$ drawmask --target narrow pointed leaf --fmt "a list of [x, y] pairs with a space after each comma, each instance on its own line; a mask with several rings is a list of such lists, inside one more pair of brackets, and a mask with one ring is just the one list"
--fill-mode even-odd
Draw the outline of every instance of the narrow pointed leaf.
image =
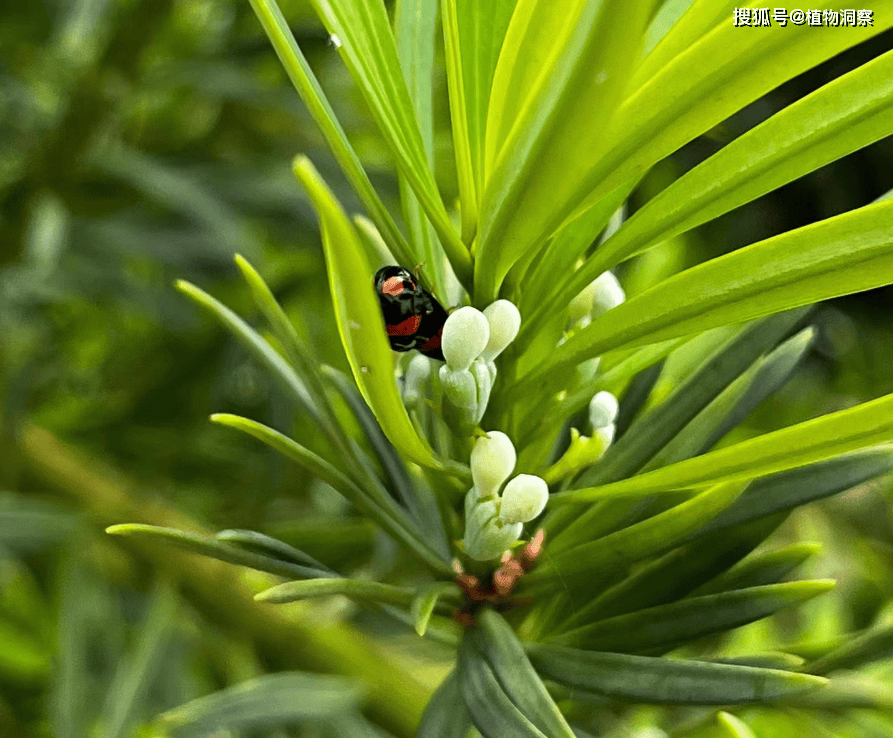
[[372, 284], [372, 273], [366, 262], [352, 226], [332, 194], [308, 160], [300, 157], [295, 163], [294, 173], [310, 195], [319, 215], [330, 284], [339, 331], [356, 383], [389, 440], [407, 458], [423, 466], [442, 470], [444, 466], [416, 431], [405, 410], [394, 378], [392, 353], [387, 342], [384, 323]]
[[773, 348], [805, 314], [804, 309], [768, 318], [745, 327], [698, 368], [692, 375], [658, 406], [640, 416], [620, 439], [611, 446], [598, 464], [580, 478], [580, 486], [591, 486], [631, 475], [639, 470], [678, 434], [727, 387], [763, 354]]
[[618, 496], [637, 496], [703, 485], [724, 480], [752, 478], [791, 469], [871, 446], [893, 441], [893, 394], [846, 410], [830, 414], [659, 469], [606, 485], [552, 495], [551, 504], [581, 503]]
[[104, 727], [100, 738], [127, 738], [133, 735], [134, 724], [138, 718], [138, 711], [163, 661], [166, 646], [174, 632], [178, 601], [175, 591], [168, 583], [154, 588], [149, 610], [138, 630], [137, 641], [133, 649], [120, 660], [106, 697], [106, 706], [100, 722]]
[[342, 595], [354, 599], [392, 605], [409, 606], [413, 597], [413, 589], [406, 587], [399, 587], [378, 582], [340, 578], [319, 578], [287, 582], [267, 589], [254, 596], [256, 601], [282, 604], [321, 596]]
[[457, 678], [462, 695], [474, 725], [485, 738], [504, 738], [509, 735], [515, 738], [552, 738], [536, 727], [519, 709], [507, 695], [483, 655], [471, 643], [466, 636], [459, 646], [457, 668]]
[[274, 0], [249, 0], [290, 79], [322, 132], [335, 157], [373, 221], [395, 255], [401, 263], [418, 263], [418, 256], [400, 232], [375, 191], [359, 159], [305, 58], [300, 50], [288, 25]]
[[835, 584], [833, 580], [813, 580], [769, 585], [692, 598], [599, 621], [577, 628], [552, 639], [556, 644], [595, 650], [640, 653], [656, 650], [668, 650], [680, 644], [709, 635], [726, 631], [766, 617], [783, 608], [799, 604], [831, 590]]
[[471, 719], [469, 715], [459, 688], [456, 672], [452, 671], [444, 680], [435, 692], [424, 712], [415, 738], [466, 738], [467, 732], [471, 725]]
[[[619, 261], [725, 213], [826, 164], [893, 133], [893, 51], [882, 56], [824, 86], [741, 136], [658, 194], [633, 216], [601, 249], [600, 258]], [[575, 294], [594, 274], [585, 265], [567, 290]]]
[[493, 0], [485, 4], [474, 0], [442, 0], [442, 13], [452, 128], [461, 205], [463, 242], [470, 243], [477, 228], [477, 204], [483, 189], [485, 134], [487, 113], [493, 77], [502, 43], [515, 5], [515, 0]]
[[[712, 536], [704, 536], [671, 551], [665, 555], [638, 568], [622, 581], [599, 594], [589, 603], [576, 610], [561, 625], [561, 630], [567, 630], [569, 625], [603, 619], [675, 601], [697, 588], [698, 584], [721, 578], [721, 574], [748, 554], [776, 529], [780, 521], [770, 521], [764, 524], [746, 525]], [[720, 587], [720, 590], [774, 583], [777, 579], [743, 584], [739, 587]]]
[[624, 3], [619, 0], [575, 0], [559, 4], [520, 0], [511, 19], [495, 73], [487, 123], [485, 155], [485, 182], [480, 221], [479, 257], [475, 263], [476, 298], [486, 302], [495, 298], [500, 284], [511, 266], [533, 248], [542, 244], [580, 202], [567, 197], [577, 189], [580, 162], [587, 164], [602, 146], [609, 120], [639, 53], [652, 2]]
[[391, 151], [400, 174], [406, 178], [440, 238], [444, 249], [459, 280], [466, 285], [470, 284], [471, 258], [450, 221], [431, 172], [418, 122], [402, 72], [385, 5], [379, 0], [310, 0], [330, 34], [334, 34], [340, 41], [339, 52], [365, 100], [376, 123]]
[[244, 566], [284, 577], [324, 577], [333, 575], [313, 567], [304, 566], [250, 551], [224, 543], [210, 536], [169, 528], [140, 524], [122, 524], [108, 527], [105, 531], [112, 535], [119, 535], [147, 540], [162, 540], [203, 555], [233, 564]]
[[714, 446], [730, 431], [743, 422], [756, 407], [786, 383], [812, 346], [817, 331], [811, 326], [804, 329], [780, 346], [756, 366], [756, 370], [746, 389], [733, 408], [712, 430], [701, 443], [698, 451], [676, 457], [674, 461], [705, 452]]
[[205, 738], [224, 729], [262, 728], [335, 718], [350, 710], [358, 709], [360, 691], [352, 680], [341, 677], [286, 672], [267, 675], [211, 694], [164, 713], [160, 718], [160, 725], [174, 738]]
[[376, 419], [354, 386], [343, 373], [331, 367], [323, 367], [323, 372], [334, 384], [352, 410], [366, 436], [376, 453], [399, 499], [417, 521], [431, 545], [447, 558], [451, 557], [449, 545], [435, 496], [428, 490], [418, 489], [410, 478], [404, 462], [393, 446], [384, 435]]
[[[757, 33], [743, 34], [733, 25], [730, 15], [669, 60], [656, 59], [654, 64], [643, 63], [630, 82], [630, 93], [613, 118], [604, 156], [585, 173], [583, 189], [608, 192], [637, 172], [648, 168], [697, 136], [709, 130], [736, 112], [786, 81], [879, 33], [893, 25], [893, 2], [882, 0], [873, 6], [875, 24], [871, 27], [849, 28], [847, 34], [834, 33], [836, 29], [795, 26], [761, 28]], [[812, 4], [811, 9], [838, 9], [839, 5], [829, 0]]]
[[821, 545], [817, 543], [797, 543], [783, 548], [751, 556], [734, 567], [695, 590], [693, 596], [699, 597], [720, 592], [766, 585], [776, 583], [820, 551]]
[[702, 662], [580, 650], [544, 644], [528, 644], [526, 648], [531, 660], [542, 676], [569, 687], [605, 695], [619, 700], [658, 704], [709, 705], [744, 704], [784, 698], [789, 695], [813, 690], [826, 684], [826, 680], [814, 676], [767, 669]]
[[667, 279], [601, 316], [573, 336], [520, 383], [516, 392], [554, 371], [616, 348], [639, 346], [752, 319], [831, 298], [893, 283], [893, 224], [893, 201], [885, 201], [770, 238], [701, 264]]
[[607, 575], [622, 571], [623, 567], [670, 549], [703, 526], [731, 504], [742, 493], [743, 485], [736, 483], [718, 485], [667, 511], [601, 538], [553, 555], [550, 561], [526, 576], [530, 584], [549, 589], [591, 585]]
[[735, 502], [700, 531], [699, 535], [730, 528], [752, 520], [795, 508], [813, 501], [843, 492], [893, 470], [893, 449], [885, 447], [880, 449], [864, 451], [775, 474], [753, 482]]
[[[398, 56], [420, 133], [427, 167], [433, 170], [432, 79], [435, 51], [435, 32], [438, 15], [438, 0], [398, 0], [394, 12], [394, 37]], [[424, 211], [405, 176], [401, 174], [398, 178], [402, 216], [412, 242], [418, 245], [425, 271], [426, 276], [435, 294], [446, 300], [446, 288], [443, 253]]]
[[326, 461], [288, 437], [272, 429], [248, 419], [226, 414], [212, 415], [212, 421], [231, 427], [251, 435], [294, 461], [327, 483], [367, 515], [398, 541], [402, 542], [436, 570], [446, 573], [451, 571], [446, 559], [432, 549], [421, 538], [414, 524], [402, 510], [388, 498], [374, 499], [345, 475]]
[[819, 674], [824, 674], [843, 669], [856, 669], [870, 663], [889, 658], [893, 651], [893, 624], [883, 624], [877, 627], [872, 628], [846, 641], [836, 649], [809, 664], [809, 671]]
[[218, 532], [215, 536], [218, 540], [256, 550], [269, 556], [300, 565], [315, 568], [321, 571], [331, 571], [331, 569], [305, 553], [294, 547], [277, 539], [255, 531], [247, 530], [228, 529]]
[[508, 697], [530, 721], [550, 737], [561, 738], [574, 738], [574, 734], [534, 669], [510, 625], [495, 610], [487, 609], [479, 614], [477, 629], [468, 633], [467, 637], [482, 654]]

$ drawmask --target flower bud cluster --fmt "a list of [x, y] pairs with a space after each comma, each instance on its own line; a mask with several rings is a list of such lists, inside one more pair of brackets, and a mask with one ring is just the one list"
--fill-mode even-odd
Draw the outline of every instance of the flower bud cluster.
[[479, 423], [486, 409], [496, 374], [495, 359], [517, 335], [520, 325], [520, 314], [516, 306], [508, 300], [497, 300], [482, 312], [472, 307], [462, 307], [451, 314], [445, 322], [442, 337], [442, 349], [446, 364], [440, 368], [439, 374], [444, 393], [451, 403], [463, 412], [463, 419], [470, 424]]
[[[542, 512], [548, 499], [548, 487], [544, 479], [534, 475], [520, 474], [506, 482], [516, 465], [516, 452], [510, 439], [503, 432], [491, 431], [484, 437], [478, 439], [471, 453], [470, 463], [474, 487], [467, 494], [465, 502], [465, 528], [464, 544], [466, 552], [473, 559], [484, 561], [497, 558], [520, 537], [524, 523], [533, 520]], [[499, 490], [505, 482], [501, 496]]]

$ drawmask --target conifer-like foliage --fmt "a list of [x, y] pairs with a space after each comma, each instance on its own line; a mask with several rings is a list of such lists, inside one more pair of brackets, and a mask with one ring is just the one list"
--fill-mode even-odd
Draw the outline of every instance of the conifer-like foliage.
[[[417, 730], [420, 738], [620, 735], [820, 736], [823, 709], [891, 705], [883, 674], [861, 673], [860, 666], [889, 655], [891, 630], [881, 622], [855, 637], [806, 642], [772, 628], [736, 630], [829, 592], [833, 581], [790, 576], [819, 550], [813, 544], [762, 545], [796, 507], [857, 487], [893, 469], [893, 395], [759, 435], [734, 435], [735, 428], [791, 376], [815, 339], [810, 307], [817, 302], [893, 283], [893, 200], [883, 200], [749, 245], [675, 273], [642, 268], [628, 299], [621, 285], [630, 261], [745, 203], [893, 133], [893, 53], [884, 54], [801, 99], [728, 144], [627, 215], [626, 203], [648, 170], [777, 86], [893, 25], [893, 0], [875, 1], [871, 26], [736, 26], [730, 3], [597, 0], [396, 0], [392, 16], [382, 0], [312, 0], [312, 4], [379, 130], [400, 184], [400, 217], [384, 205], [274, 0], [250, 0], [261, 24], [365, 211], [349, 215], [308, 157], [297, 157], [293, 172], [317, 212], [338, 330], [353, 376], [319, 363], [257, 271], [241, 256], [236, 261], [266, 326], [260, 332], [199, 287], [183, 282], [178, 288], [230, 330], [326, 438], [324, 451], [243, 416], [216, 414], [212, 421], [258, 438], [332, 487], [399, 545], [412, 574], [389, 582], [362, 578], [258, 532], [225, 530], [214, 538], [153, 526], [119, 525], [110, 533], [158, 538], [286, 579], [256, 596], [258, 608], [326, 595], [345, 595], [455, 649], [455, 666], [430, 700]], [[176, 735], [199, 735], [207, 726], [326, 720], [360, 699], [346, 686], [280, 676], [243, 693], [219, 693], [167, 716]], [[393, 354], [372, 275], [384, 264], [402, 264], [450, 314], [442, 328], [443, 362], [414, 353]], [[444, 202], [435, 179], [432, 87], [442, 38], [458, 202]], [[291, 700], [320, 710], [309, 717], [281, 706]]]

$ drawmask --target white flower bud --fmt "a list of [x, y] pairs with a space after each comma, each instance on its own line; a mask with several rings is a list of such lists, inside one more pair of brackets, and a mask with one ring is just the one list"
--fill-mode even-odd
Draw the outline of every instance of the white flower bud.
[[485, 413], [490, 396], [492, 387], [492, 380], [490, 371], [488, 365], [492, 366], [492, 362], [486, 362], [481, 359], [476, 359], [473, 363], [470, 370], [474, 376], [478, 392], [477, 401], [477, 407], [473, 421], [475, 424], [479, 423]]
[[610, 271], [606, 271], [597, 278], [594, 283], [596, 289], [593, 297], [592, 312], [593, 316], [598, 316], [619, 305], [625, 301], [625, 294], [617, 279]]
[[499, 558], [505, 550], [509, 548], [520, 536], [523, 530], [522, 524], [507, 524], [497, 518], [493, 518], [475, 535], [469, 536], [470, 529], [466, 528], [466, 536], [464, 541], [466, 552], [473, 559], [483, 561]]
[[488, 322], [490, 332], [489, 339], [482, 354], [482, 358], [488, 361], [493, 361], [516, 337], [520, 328], [521, 318], [518, 308], [511, 302], [504, 299], [500, 299], [487, 306], [483, 312]]
[[475, 488], [479, 496], [486, 497], [497, 494], [499, 488], [512, 472], [516, 463], [516, 454], [513, 444], [506, 434], [499, 431], [490, 431], [486, 437], [478, 438], [471, 453], [470, 460], [471, 471]]
[[474, 376], [468, 369], [454, 371], [445, 365], [440, 368], [439, 374], [445, 395], [455, 407], [475, 410], [477, 406], [477, 388]]
[[467, 306], [459, 309], [449, 315], [444, 325], [441, 346], [447, 365], [454, 370], [466, 370], [481, 353], [487, 345], [490, 335], [489, 323], [483, 313], [473, 307]]
[[412, 407], [418, 403], [422, 396], [422, 388], [425, 382], [429, 377], [431, 364], [429, 359], [421, 354], [415, 354], [410, 360], [404, 375], [404, 383], [403, 398], [406, 405]]
[[601, 391], [596, 394], [589, 403], [589, 420], [592, 427], [596, 429], [606, 427], [614, 423], [618, 414], [619, 406], [618, 401], [614, 395], [606, 391]]
[[503, 491], [499, 517], [507, 523], [523, 523], [534, 519], [544, 510], [549, 496], [548, 487], [545, 481], [536, 475], [521, 474], [508, 481]]

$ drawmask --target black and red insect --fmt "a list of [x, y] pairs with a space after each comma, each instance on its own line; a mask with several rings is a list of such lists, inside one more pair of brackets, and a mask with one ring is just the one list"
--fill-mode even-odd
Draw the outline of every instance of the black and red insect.
[[378, 270], [374, 279], [374, 284], [380, 303], [391, 348], [395, 351], [403, 352], [415, 349], [429, 357], [440, 361], [444, 360], [441, 348], [442, 330], [448, 314], [432, 294], [421, 286], [418, 280], [408, 269], [398, 266], [385, 266]]

